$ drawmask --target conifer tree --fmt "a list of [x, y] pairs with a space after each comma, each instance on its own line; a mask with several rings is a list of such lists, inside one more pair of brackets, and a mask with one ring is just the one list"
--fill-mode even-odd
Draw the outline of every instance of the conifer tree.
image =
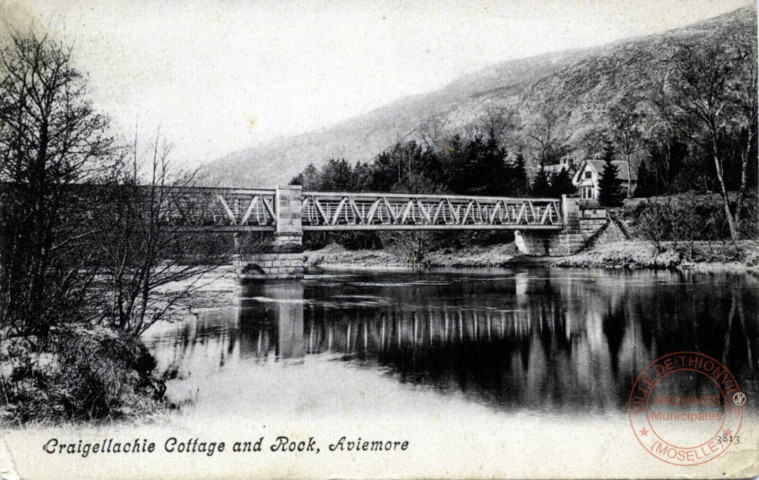
[[511, 193], [519, 196], [527, 194], [530, 186], [529, 184], [524, 157], [521, 151], [519, 151], [513, 167], [512, 178], [512, 184]]
[[546, 196], [550, 195], [550, 185], [548, 172], [545, 171], [543, 164], [541, 164], [540, 169], [537, 173], [533, 181], [531, 188], [531, 195], [536, 196]]
[[610, 207], [621, 206], [625, 197], [622, 186], [622, 182], [619, 176], [619, 167], [612, 162], [614, 155], [614, 147], [610, 141], [606, 141], [604, 147], [603, 153], [604, 167], [599, 179], [599, 191], [598, 200], [601, 205]]
[[647, 161], [643, 161], [639, 166], [637, 176], [638, 177], [637, 184], [634, 194], [636, 198], [643, 198], [657, 195], [657, 190], [656, 179], [652, 172], [648, 168]]
[[568, 195], [576, 193], [577, 189], [575, 185], [572, 182], [571, 176], [565, 168], [562, 168], [560, 172], [554, 173], [551, 177], [551, 182], [550, 191], [552, 196], [559, 197], [564, 194]]

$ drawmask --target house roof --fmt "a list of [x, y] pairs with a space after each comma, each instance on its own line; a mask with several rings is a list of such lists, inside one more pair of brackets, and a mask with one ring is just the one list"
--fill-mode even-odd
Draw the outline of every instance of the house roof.
[[[584, 161], [580, 168], [579, 168], [572, 181], [579, 181], [577, 177], [581, 172], [585, 170], [586, 165], [589, 165], [600, 174], [603, 172], [605, 161], [593, 159]], [[618, 167], [618, 178], [625, 182], [629, 179], [628, 175], [627, 162], [624, 160], [615, 160], [611, 162]], [[633, 167], [631, 172], [632, 180], [637, 182], [637, 169]]]
[[576, 165], [566, 165], [556, 164], [554, 165], [548, 165], [544, 166], [545, 171], [551, 173], [558, 173], [565, 168], [569, 174], [573, 174], [576, 169]]

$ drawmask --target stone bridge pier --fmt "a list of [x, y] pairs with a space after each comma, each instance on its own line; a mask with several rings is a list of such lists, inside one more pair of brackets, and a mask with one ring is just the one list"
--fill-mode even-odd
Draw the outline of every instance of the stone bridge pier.
[[275, 197], [276, 229], [271, 240], [262, 246], [257, 253], [238, 255], [234, 260], [236, 270], [239, 278], [244, 280], [299, 279], [303, 277], [304, 271], [303, 246], [302, 239], [303, 233], [301, 212], [302, 200], [302, 186], [277, 186]]
[[515, 230], [515, 242], [520, 252], [524, 254], [538, 256], [564, 256], [573, 255], [592, 243], [608, 228], [610, 221], [606, 207], [580, 205], [580, 198], [562, 195], [562, 214], [564, 227], [561, 231]]

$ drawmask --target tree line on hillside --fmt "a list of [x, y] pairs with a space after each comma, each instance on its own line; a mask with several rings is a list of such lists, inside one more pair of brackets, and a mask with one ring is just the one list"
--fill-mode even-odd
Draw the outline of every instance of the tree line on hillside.
[[[657, 71], [657, 76], [643, 79], [642, 86], [621, 87], [617, 96], [604, 110], [604, 125], [587, 133], [574, 149], [585, 152], [587, 157], [579, 160], [598, 158], [606, 161], [601, 176], [601, 203], [613, 206], [634, 195], [641, 198], [673, 195], [689, 192], [718, 194], [722, 204], [723, 217], [729, 237], [735, 239], [757, 234], [753, 205], [757, 202], [757, 54], [755, 32], [736, 31], [724, 38], [709, 44], [681, 46]], [[417, 129], [418, 139], [397, 143], [368, 162], [351, 164], [344, 159], [330, 159], [320, 170], [311, 165], [291, 181], [307, 189], [363, 191], [440, 192], [464, 194], [553, 196], [576, 193], [569, 172], [550, 167], [574, 150], [556, 135], [562, 115], [554, 102], [547, 98], [527, 125], [520, 125], [517, 113], [509, 108], [487, 107], [479, 120], [465, 131], [448, 132], [444, 120], [430, 119]], [[627, 178], [638, 178], [636, 191], [619, 192], [619, 166], [610, 163], [621, 159]]]
[[543, 168], [530, 180], [524, 156], [520, 150], [512, 155], [496, 136], [478, 134], [469, 140], [455, 134], [442, 148], [414, 141], [400, 142], [378, 155], [370, 162], [352, 164], [344, 159], [330, 159], [319, 170], [311, 164], [289, 182], [294, 185], [302, 185], [305, 190], [336, 191], [378, 191], [406, 193], [441, 193], [492, 196], [557, 196], [575, 193], [577, 188], [572, 184], [570, 175], [566, 170], [550, 173]]

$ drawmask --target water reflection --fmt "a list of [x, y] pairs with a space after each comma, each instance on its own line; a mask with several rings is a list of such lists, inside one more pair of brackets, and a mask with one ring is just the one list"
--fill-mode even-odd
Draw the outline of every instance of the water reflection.
[[325, 361], [346, 361], [362, 367], [368, 375], [389, 374], [401, 382], [427, 387], [442, 393], [455, 392], [499, 408], [572, 409], [579, 407], [604, 410], [623, 407], [636, 374], [652, 359], [677, 350], [697, 350], [723, 361], [737, 377], [744, 391], [757, 392], [755, 353], [758, 347], [757, 320], [744, 312], [757, 312], [759, 296], [756, 279], [745, 276], [700, 275], [665, 272], [600, 272], [533, 270], [490, 273], [458, 272], [417, 275], [407, 273], [339, 276], [240, 287], [234, 310], [210, 312], [178, 325], [163, 325], [147, 338], [162, 367], [186, 375], [213, 376], [213, 369], [262, 368], [272, 362], [296, 362], [307, 355]]
[[[302, 284], [297, 282], [278, 284], [268, 284], [254, 288], [242, 286], [238, 286], [237, 299], [239, 304], [236, 310], [237, 319], [240, 324], [255, 324], [258, 313], [256, 306], [261, 301], [270, 299], [275, 305], [273, 313], [274, 318], [270, 323], [271, 328], [263, 328], [265, 337], [276, 339], [276, 356], [281, 359], [298, 358], [304, 356], [303, 325], [303, 296], [304, 288]], [[268, 341], [266, 347], [257, 344], [256, 354], [260, 356], [270, 349]], [[260, 322], [258, 327], [267, 327], [266, 322]], [[250, 297], [260, 292], [261, 297]], [[258, 338], [264, 338], [260, 332]]]

